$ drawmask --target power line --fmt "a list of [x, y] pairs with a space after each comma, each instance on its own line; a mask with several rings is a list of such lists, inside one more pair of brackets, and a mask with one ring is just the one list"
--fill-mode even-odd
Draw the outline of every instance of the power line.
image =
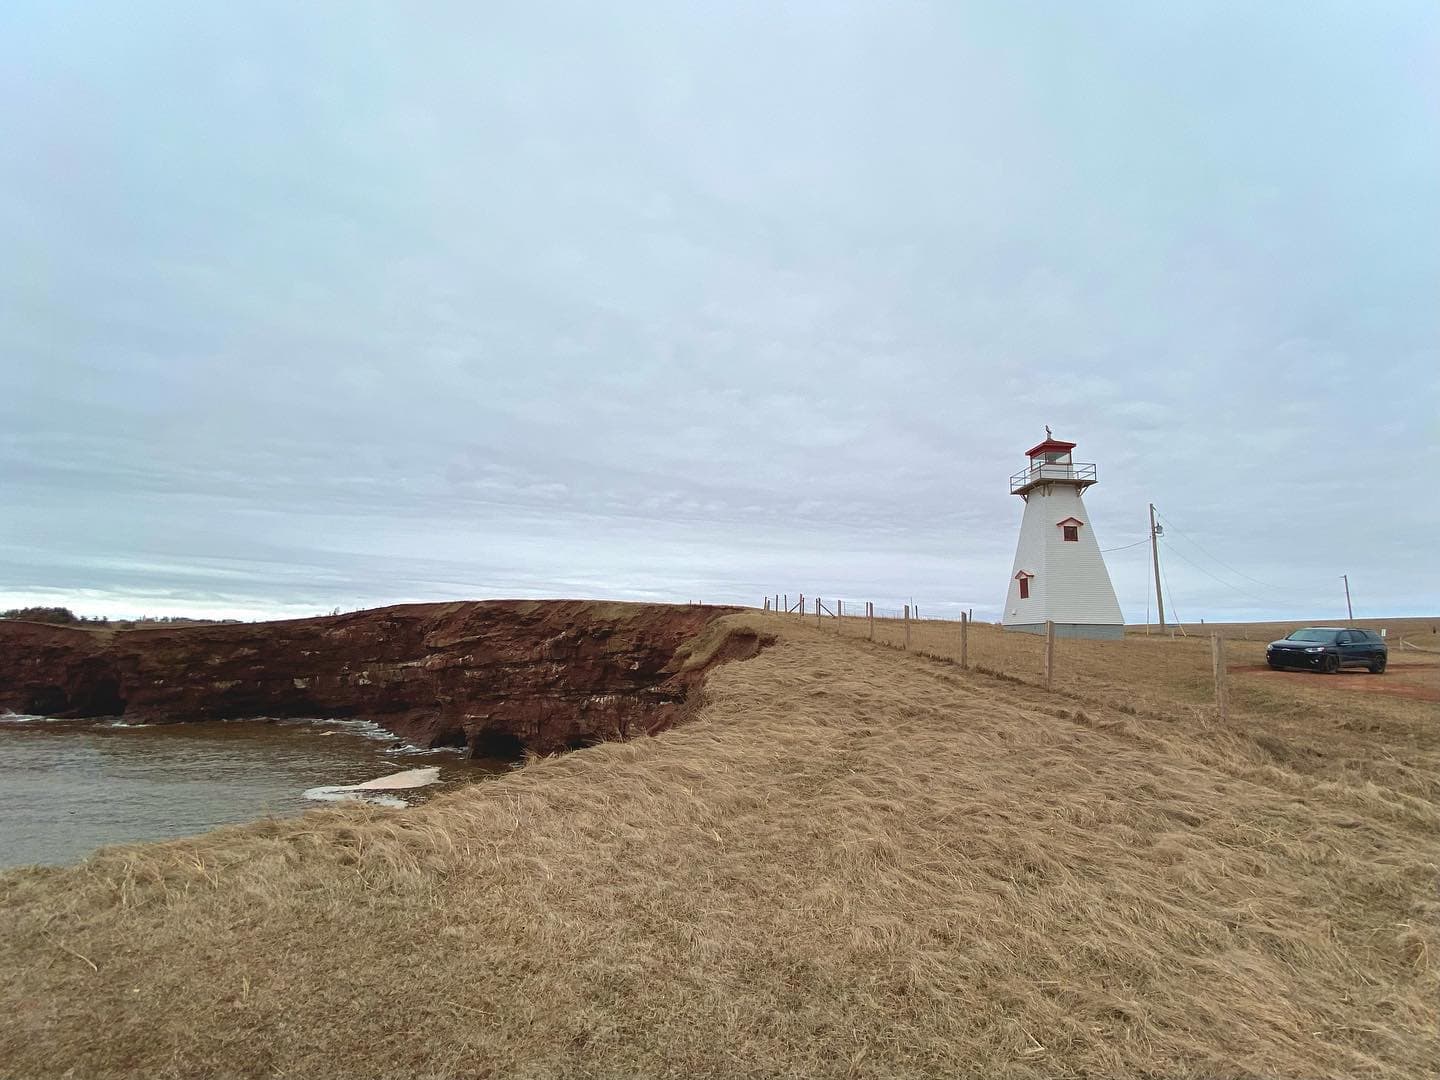
[[[1308, 597], [1313, 596], [1311, 592], [1278, 586], [1262, 581], [1240, 571], [1217, 557], [1187, 533], [1180, 529], [1167, 517], [1162, 517], [1157, 513], [1163, 522], [1209, 558], [1236, 575], [1262, 587], [1294, 596], [1304, 595]], [[1252, 600], [1257, 598], [1250, 596]]]
[[1147, 537], [1133, 543], [1107, 549], [1101, 549], [1101, 554], [1132, 548], [1149, 542], [1149, 538]]
[[[1212, 579], [1236, 592], [1250, 601], [1263, 605], [1272, 602], [1258, 597], [1208, 571], [1207, 569], [1191, 560], [1180, 551], [1172, 546], [1167, 539], [1166, 546], [1168, 552], [1179, 557], [1193, 567]], [[1168, 589], [1168, 576], [1166, 582]]]

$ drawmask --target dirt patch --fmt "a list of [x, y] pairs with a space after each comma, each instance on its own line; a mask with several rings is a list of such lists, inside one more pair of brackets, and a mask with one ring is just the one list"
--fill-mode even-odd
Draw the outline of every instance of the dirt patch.
[[1315, 689], [1362, 693], [1403, 698], [1414, 700], [1440, 702], [1440, 663], [1416, 663], [1390, 667], [1382, 675], [1373, 675], [1363, 670], [1347, 670], [1334, 675], [1288, 670], [1276, 671], [1263, 664], [1230, 667], [1231, 674], [1259, 676], [1268, 681], [1297, 683]]

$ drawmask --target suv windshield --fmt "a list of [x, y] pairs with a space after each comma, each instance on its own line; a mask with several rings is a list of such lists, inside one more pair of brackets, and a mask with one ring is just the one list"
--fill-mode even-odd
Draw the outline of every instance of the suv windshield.
[[1334, 630], [1318, 629], [1300, 629], [1290, 634], [1285, 640], [1324, 643], [1333, 643], [1338, 632]]

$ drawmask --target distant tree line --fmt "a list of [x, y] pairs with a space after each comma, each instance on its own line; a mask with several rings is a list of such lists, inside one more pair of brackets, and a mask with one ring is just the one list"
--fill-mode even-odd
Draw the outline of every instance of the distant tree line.
[[15, 619], [56, 624], [72, 624], [90, 622], [105, 622], [103, 619], [89, 620], [82, 616], [78, 617], [67, 607], [53, 607], [35, 606], [10, 609], [0, 613], [0, 618]]
[[147, 625], [186, 625], [224, 623], [236, 623], [242, 620], [195, 619], [177, 616], [143, 616], [139, 619], [123, 620], [111, 620], [106, 617], [77, 615], [66, 607], [31, 606], [0, 611], [0, 619], [9, 619], [65, 625], [112, 627], [126, 629]]

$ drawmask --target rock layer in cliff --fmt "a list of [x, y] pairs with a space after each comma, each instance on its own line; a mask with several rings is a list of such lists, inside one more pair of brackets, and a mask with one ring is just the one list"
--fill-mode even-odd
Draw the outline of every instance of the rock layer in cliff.
[[267, 717], [350, 717], [371, 720], [418, 746], [464, 746], [475, 756], [516, 757], [527, 751], [544, 753], [667, 729], [685, 716], [705, 671], [716, 663], [755, 655], [763, 643], [752, 629], [729, 629], [715, 620], [736, 609], [575, 601], [491, 601], [402, 605], [335, 616], [265, 623], [102, 630], [0, 620], [0, 708], [51, 716], [122, 716], [141, 722]]

